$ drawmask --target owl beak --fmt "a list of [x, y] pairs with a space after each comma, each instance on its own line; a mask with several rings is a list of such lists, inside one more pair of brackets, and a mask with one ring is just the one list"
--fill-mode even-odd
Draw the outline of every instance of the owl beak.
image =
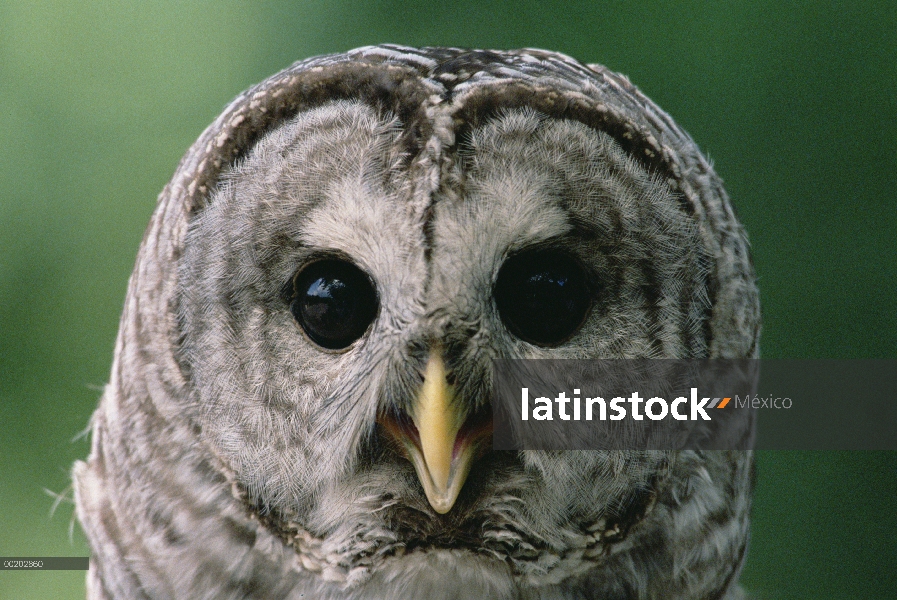
[[448, 513], [454, 505], [466, 480], [475, 459], [488, 448], [484, 443], [492, 434], [491, 414], [478, 414], [465, 418], [454, 398], [453, 387], [448, 383], [444, 363], [438, 350], [433, 350], [430, 355], [424, 373], [424, 380], [410, 414], [403, 412], [399, 415], [381, 415], [377, 420], [385, 431], [401, 448], [414, 467], [430, 505], [439, 514]]
[[461, 428], [462, 420], [453, 401], [452, 387], [447, 383], [444, 363], [438, 351], [430, 354], [424, 376], [424, 381], [411, 416], [419, 434], [420, 448], [410, 456], [430, 504], [437, 513], [444, 514], [451, 510], [469, 473], [474, 451], [472, 444], [456, 443]]

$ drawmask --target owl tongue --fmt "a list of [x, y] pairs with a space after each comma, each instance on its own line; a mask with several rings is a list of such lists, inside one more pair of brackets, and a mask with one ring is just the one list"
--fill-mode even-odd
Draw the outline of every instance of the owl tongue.
[[450, 511], [455, 503], [481, 445], [491, 431], [491, 422], [466, 423], [454, 401], [452, 388], [447, 382], [444, 364], [439, 352], [434, 350], [430, 356], [424, 375], [424, 382], [417, 397], [410, 423], [401, 424], [393, 420], [380, 420], [386, 429], [400, 444], [408, 459], [412, 462], [430, 504], [437, 513], [444, 514]]

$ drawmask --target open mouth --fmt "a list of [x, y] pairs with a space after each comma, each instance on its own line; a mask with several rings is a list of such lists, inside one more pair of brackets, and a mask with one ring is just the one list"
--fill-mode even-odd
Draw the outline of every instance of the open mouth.
[[396, 443], [402, 453], [413, 465], [429, 502], [437, 513], [445, 514], [453, 507], [474, 462], [488, 451], [493, 429], [491, 410], [486, 408], [467, 417], [458, 427], [434, 425], [425, 417], [416, 419], [404, 411], [385, 414], [378, 419], [378, 423], [390, 439]]

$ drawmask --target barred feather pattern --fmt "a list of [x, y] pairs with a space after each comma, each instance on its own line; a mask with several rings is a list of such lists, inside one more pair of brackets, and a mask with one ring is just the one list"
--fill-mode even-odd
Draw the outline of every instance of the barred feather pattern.
[[[736, 582], [747, 551], [754, 473], [751, 452], [490, 452], [477, 461], [454, 509], [439, 516], [428, 505], [410, 463], [381, 440], [374, 422], [382, 411], [408, 408], [430, 343], [442, 346], [468, 414], [488, 404], [491, 358], [757, 357], [760, 326], [759, 300], [748, 243], [720, 180], [690, 137], [620, 74], [544, 50], [493, 51], [382, 45], [301, 61], [239, 95], [190, 148], [160, 196], [130, 280], [109, 383], [92, 420], [91, 456], [74, 467], [77, 513], [92, 548], [88, 598], [145, 598], [494, 598], [498, 599], [633, 598], [734, 599], [744, 596]], [[519, 341], [502, 328], [489, 295], [497, 268], [510, 253], [554, 240], [603, 275], [607, 298], [570, 341], [551, 349]], [[350, 256], [377, 281], [381, 310], [366, 337], [342, 354], [322, 352], [300, 334], [283, 299], [283, 285], [316, 248]]]

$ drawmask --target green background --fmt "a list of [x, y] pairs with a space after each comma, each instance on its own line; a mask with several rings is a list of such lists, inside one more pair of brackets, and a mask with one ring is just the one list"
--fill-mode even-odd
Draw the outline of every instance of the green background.
[[[0, 555], [87, 555], [85, 540], [76, 524], [70, 541], [73, 505], [64, 501], [52, 516], [50, 491], [67, 495], [71, 463], [89, 452], [86, 439], [72, 440], [86, 425], [108, 374], [126, 284], [141, 236], [160, 191], [189, 145], [235, 94], [298, 59], [378, 42], [506, 48], [528, 46], [558, 50], [624, 73], [687, 129], [714, 161], [751, 236], [764, 307], [764, 357], [897, 357], [897, 2], [780, 2], [772, 0], [664, 3], [650, 0], [606, 2], [471, 2], [459, 3], [228, 1], [57, 2], [0, 0]], [[742, 582], [763, 598], [894, 598], [897, 562], [897, 459], [895, 453], [760, 453], [752, 545]], [[78, 598], [84, 595], [84, 572], [0, 572], [0, 598]]]

